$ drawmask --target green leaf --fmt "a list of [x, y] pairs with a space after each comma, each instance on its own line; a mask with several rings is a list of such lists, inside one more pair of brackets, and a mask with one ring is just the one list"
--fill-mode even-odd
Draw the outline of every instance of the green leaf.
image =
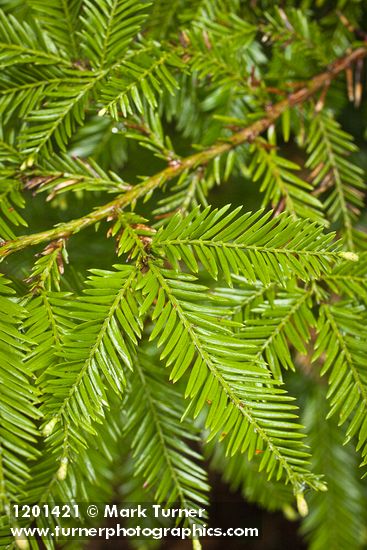
[[266, 206], [270, 203], [275, 210], [281, 211], [285, 210], [294, 217], [307, 218], [320, 224], [326, 224], [322, 211], [323, 207], [322, 203], [311, 193], [313, 189], [312, 185], [300, 178], [295, 172], [300, 170], [300, 166], [278, 155], [275, 138], [275, 133], [272, 134], [269, 142], [261, 138], [257, 139], [251, 147], [252, 159], [249, 169], [252, 178], [254, 182], [261, 181], [260, 191], [264, 193], [262, 205]]
[[191, 445], [199, 439], [197, 431], [192, 429], [191, 423], [187, 420], [181, 421], [184, 410], [182, 397], [176, 388], [169, 385], [164, 370], [160, 367], [158, 357], [152, 357], [153, 349], [148, 348], [139, 351], [139, 357], [134, 361], [135, 372], [132, 377], [128, 400], [126, 404], [128, 421], [126, 431], [131, 433], [135, 475], [139, 476], [147, 489], [154, 492], [154, 500], [167, 506], [178, 502], [181, 509], [198, 509], [208, 504], [207, 493], [209, 489], [206, 473], [200, 464], [202, 458], [198, 452], [193, 450]]
[[19, 213], [18, 210], [24, 208], [25, 202], [24, 198], [21, 192], [21, 186], [12, 169], [2, 168], [0, 166], [0, 238], [5, 240], [14, 238], [14, 234], [12, 226], [27, 226], [27, 223]]
[[258, 348], [255, 359], [264, 361], [269, 367], [275, 378], [282, 380], [282, 368], [295, 370], [294, 362], [291, 352], [292, 345], [299, 354], [307, 354], [306, 345], [310, 338], [310, 331], [316, 324], [312, 310], [312, 289], [298, 289], [277, 292], [271, 301], [265, 301], [259, 304], [251, 310], [253, 315], [245, 321], [245, 326], [241, 334], [248, 343]]
[[139, 3], [134, 0], [100, 0], [96, 3], [89, 0], [84, 0], [83, 5], [84, 9], [82, 19], [84, 26], [82, 33], [83, 41], [83, 49], [85, 56], [95, 68], [101, 68], [111, 65], [121, 58], [132, 40], [139, 32], [146, 17], [146, 13], [139, 13], [145, 9], [147, 4], [144, 2]]
[[119, 396], [123, 393], [126, 383], [125, 369], [132, 369], [132, 359], [129, 342], [136, 344], [141, 330], [140, 322], [137, 317], [137, 307], [133, 291], [136, 269], [128, 266], [119, 266], [117, 271], [110, 272], [94, 270], [83, 296], [73, 304], [72, 316], [77, 324], [74, 329], [67, 333], [63, 342], [62, 361], [47, 370], [43, 383], [45, 397], [44, 410], [49, 420], [44, 429], [45, 434], [62, 430], [64, 425], [79, 431], [81, 436], [86, 432], [94, 433], [93, 422], [100, 422], [109, 403], [106, 390], [108, 385]]
[[264, 472], [258, 472], [258, 464], [261, 460], [261, 456], [264, 452], [259, 450], [257, 456], [251, 461], [242, 455], [238, 454], [232, 457], [224, 456], [223, 447], [220, 443], [214, 441], [207, 445], [206, 451], [210, 458], [210, 467], [221, 474], [223, 481], [227, 483], [232, 491], [240, 491], [247, 502], [253, 502], [271, 512], [285, 510], [289, 510], [294, 502], [294, 496], [291, 486], [285, 485], [282, 481], [272, 480], [268, 480]]
[[161, 349], [161, 357], [170, 368], [170, 377], [175, 382], [184, 376], [185, 372], [190, 372], [185, 394], [191, 401], [188, 410], [192, 410], [195, 417], [205, 408], [206, 414], [206, 426], [211, 432], [210, 439], [220, 433], [220, 439], [225, 441], [227, 454], [231, 456], [238, 452], [247, 453], [249, 459], [253, 458], [257, 449], [264, 450], [258, 469], [266, 471], [268, 479], [285, 477], [298, 491], [300, 483], [318, 483], [307, 470], [308, 455], [301, 441], [303, 435], [299, 430], [300, 426], [294, 422], [295, 415], [291, 397], [272, 380], [269, 372], [261, 362], [255, 362], [253, 348], [232, 332], [232, 321], [226, 320], [215, 305], [203, 305], [203, 287], [194, 282], [193, 278], [164, 270], [150, 262], [150, 270], [142, 278], [139, 284], [144, 296], [154, 288], [157, 295], [161, 288], [165, 295], [166, 304], [158, 317], [150, 339], [158, 339], [158, 345]]
[[78, 23], [78, 18], [83, 0], [51, 0], [46, 3], [41, 0], [27, 0], [29, 5], [34, 11], [35, 16], [49, 36], [51, 37], [60, 48], [66, 52], [70, 52], [70, 57], [76, 58], [79, 50], [77, 35]]
[[328, 418], [337, 413], [339, 418], [339, 425], [343, 425], [347, 420], [346, 441], [358, 436], [357, 450], [360, 450], [363, 458], [363, 464], [367, 464], [367, 423], [366, 419], [367, 403], [367, 341], [366, 318], [364, 307], [356, 306], [349, 302], [340, 302], [334, 305], [323, 305], [320, 309], [320, 313], [318, 321], [318, 336], [315, 347], [314, 359], [318, 358], [324, 353], [325, 357], [321, 372], [322, 376], [327, 373], [330, 387], [327, 396], [330, 401], [330, 410]]
[[27, 124], [23, 126], [23, 130], [19, 137], [19, 144], [23, 154], [29, 156], [29, 163], [33, 164], [37, 155], [42, 151], [47, 158], [51, 155], [55, 147], [65, 151], [68, 142], [77, 126], [82, 124], [85, 116], [85, 111], [90, 94], [97, 84], [105, 75], [104, 73], [96, 74], [90, 71], [77, 71], [71, 70], [64, 73], [64, 83], [54, 89], [47, 90], [42, 99], [47, 101], [46, 105], [31, 111], [27, 117]]
[[313, 186], [319, 186], [319, 193], [326, 197], [324, 201], [327, 214], [331, 221], [338, 222], [342, 225], [345, 238], [345, 243], [348, 249], [354, 250], [353, 225], [363, 204], [363, 197], [366, 187], [363, 177], [364, 173], [361, 168], [347, 158], [352, 153], [358, 150], [349, 134], [340, 128], [339, 124], [328, 111], [323, 110], [315, 116], [313, 112], [308, 133], [307, 148], [308, 158], [305, 165], [313, 170]]
[[20, 23], [12, 14], [5, 14], [3, 10], [0, 10], [0, 67], [14, 66], [16, 64], [35, 63], [39, 65], [46, 65], [59, 64], [64, 65], [68, 64], [68, 58], [57, 53], [50, 37], [45, 37], [36, 26], [32, 26], [27, 23]]
[[30, 344], [29, 340], [20, 333], [20, 325], [25, 315], [25, 310], [11, 297], [14, 293], [10, 288], [7, 280], [0, 276], [0, 382], [1, 388], [0, 399], [0, 508], [3, 512], [5, 507], [9, 506], [10, 502], [18, 499], [25, 483], [30, 476], [29, 471], [30, 464], [38, 456], [36, 423], [42, 414], [35, 408], [38, 401], [38, 391], [31, 382], [31, 372], [24, 363], [24, 358]]
[[309, 542], [309, 550], [321, 550], [327, 547], [345, 550], [352, 548], [362, 549], [364, 545], [364, 522], [365, 500], [364, 488], [359, 479], [357, 460], [351, 443], [343, 445], [344, 433], [339, 428], [335, 419], [324, 420], [327, 413], [325, 394], [322, 388], [314, 388], [312, 392], [307, 393], [304, 419], [309, 431], [309, 439], [312, 450], [314, 468], [324, 473], [328, 488], [326, 492], [313, 493], [308, 496], [310, 507], [310, 513], [303, 521], [301, 531]]
[[183, 68], [182, 63], [174, 51], [162, 49], [154, 43], [145, 48], [143, 44], [138, 45], [131, 55], [122, 60], [120, 65], [108, 81], [102, 91], [102, 101], [103, 107], [100, 111], [100, 116], [107, 112], [118, 121], [122, 115], [124, 117], [135, 112], [149, 114], [149, 108], [156, 109], [158, 104], [157, 97], [165, 90], [172, 94], [178, 86], [172, 71], [175, 67]]
[[270, 219], [271, 212], [264, 214], [262, 210], [253, 214], [247, 213], [236, 218], [239, 208], [227, 215], [228, 205], [220, 210], [207, 208], [201, 212], [197, 207], [186, 218], [177, 213], [165, 228], [161, 228], [153, 239], [152, 248], [158, 252], [171, 250], [191, 269], [182, 250], [187, 246], [200, 261], [205, 269], [215, 278], [223, 263], [222, 259], [224, 255], [231, 271], [242, 274], [250, 280], [260, 279], [266, 285], [272, 280], [282, 281], [289, 276], [299, 277], [303, 280], [308, 280], [330, 270], [330, 265], [338, 259], [335, 246], [332, 242], [334, 235], [321, 233], [323, 228], [307, 220], [297, 221], [284, 214]]

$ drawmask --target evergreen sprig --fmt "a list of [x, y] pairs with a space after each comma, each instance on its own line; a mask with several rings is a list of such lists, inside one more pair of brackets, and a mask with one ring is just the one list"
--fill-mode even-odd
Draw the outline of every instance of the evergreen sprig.
[[20, 497], [24, 484], [29, 478], [29, 463], [35, 459], [40, 454], [35, 447], [39, 435], [36, 427], [36, 423], [42, 415], [36, 407], [39, 400], [38, 392], [31, 380], [31, 370], [25, 368], [23, 363], [25, 355], [29, 350], [30, 341], [20, 333], [20, 324], [25, 316], [25, 310], [11, 299], [13, 293], [7, 280], [1, 277], [0, 284], [0, 330], [1, 348], [0, 355], [1, 359], [0, 376], [1, 383], [0, 410], [1, 427], [0, 434], [0, 481], [1, 492], [0, 505], [2, 514], [7, 511], [9, 504]]
[[358, 446], [365, 464], [367, 449], [367, 426], [365, 413], [367, 396], [366, 373], [366, 328], [363, 308], [354, 306], [351, 302], [342, 302], [336, 305], [326, 305], [322, 306], [318, 323], [319, 336], [316, 342], [314, 358], [319, 358], [321, 353], [325, 353], [325, 361], [322, 367], [321, 374], [331, 371], [329, 375], [330, 389], [327, 396], [330, 400], [331, 407], [328, 416], [339, 413], [339, 425], [343, 425], [349, 418], [351, 419], [346, 432], [348, 441], [357, 434], [358, 438]]
[[365, 184], [363, 180], [363, 170], [345, 157], [358, 150], [351, 138], [327, 112], [323, 111], [313, 118], [309, 128], [307, 151], [309, 155], [306, 165], [313, 170], [313, 183], [320, 186], [319, 193], [327, 193], [325, 204], [331, 221], [340, 221], [344, 227], [346, 243], [349, 249], [353, 249], [353, 222], [358, 216], [363, 205], [363, 193], [365, 189]]
[[[363, 129], [355, 112], [363, 96], [363, 62], [367, 55], [366, 36], [359, 23], [367, 15], [363, 2], [284, 2], [281, 7], [265, 0], [248, 3], [238, 0], [158, 1], [110, 0], [0, 0], [0, 256], [4, 273], [0, 280], [0, 534], [2, 547], [54, 550], [60, 542], [51, 536], [16, 540], [10, 535], [11, 505], [86, 501], [127, 503], [132, 498], [183, 508], [208, 508], [211, 499], [207, 468], [219, 472], [230, 487], [269, 511], [281, 510], [288, 519], [304, 516], [302, 531], [312, 550], [362, 548], [366, 481], [356, 474], [356, 463], [367, 463], [366, 284], [367, 273]], [[38, 518], [23, 524], [54, 529], [58, 518]]]
[[192, 429], [188, 420], [180, 421], [184, 411], [181, 394], [173, 387], [167, 388], [164, 371], [151, 360], [148, 350], [140, 352], [134, 363], [137, 376], [133, 377], [128, 399], [128, 422], [125, 429], [132, 434], [132, 447], [136, 474], [144, 480], [144, 485], [154, 492], [154, 499], [159, 503], [164, 502], [166, 506], [177, 502], [182, 509], [195, 509], [208, 504], [207, 493], [209, 489], [205, 472], [200, 464], [202, 456], [191, 448], [189, 442], [199, 441], [199, 437]]

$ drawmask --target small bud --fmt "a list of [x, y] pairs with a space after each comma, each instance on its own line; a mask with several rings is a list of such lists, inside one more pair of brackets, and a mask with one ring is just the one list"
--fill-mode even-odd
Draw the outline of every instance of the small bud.
[[299, 513], [301, 517], [305, 517], [308, 515], [309, 509], [308, 511], [308, 506], [303, 494], [304, 493], [298, 493], [296, 496], [297, 508]]
[[67, 475], [68, 459], [67, 457], [63, 457], [61, 460], [60, 466], [57, 472], [57, 478], [59, 481], [63, 481], [65, 480]]
[[20, 169], [22, 171], [29, 167], [33, 166], [35, 159], [36, 158], [32, 155], [29, 157], [21, 164]]
[[287, 504], [282, 507], [282, 511], [286, 519], [290, 521], [296, 521], [298, 517], [298, 516], [295, 510], [291, 505]]
[[28, 539], [17, 537], [16, 536], [15, 542], [17, 547], [21, 550], [29, 550], [29, 544], [27, 540]]
[[199, 539], [195, 538], [192, 541], [193, 546], [193, 550], [202, 550], [202, 547], [200, 542]]
[[359, 255], [353, 252], [345, 251], [343, 251], [339, 253], [340, 256], [346, 260], [349, 260], [355, 262], [359, 261]]
[[324, 492], [328, 491], [328, 487], [327, 484], [321, 481], [317, 481], [315, 484], [315, 486], [316, 490]]
[[57, 417], [54, 417], [52, 420], [47, 423], [42, 432], [45, 437], [48, 437], [52, 433], [55, 426], [57, 422]]

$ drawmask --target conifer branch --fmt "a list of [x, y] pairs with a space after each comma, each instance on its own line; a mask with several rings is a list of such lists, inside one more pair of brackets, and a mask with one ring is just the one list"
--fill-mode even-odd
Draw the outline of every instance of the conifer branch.
[[[288, 520], [305, 518], [302, 532], [311, 550], [362, 548], [366, 540], [362, 530], [367, 493], [355, 467], [367, 467], [367, 300], [366, 156], [357, 111], [366, 92], [363, 80], [367, 58], [367, 39], [358, 29], [367, 16], [367, 7], [344, 12], [312, 6], [302, 11], [298, 2], [274, 3], [225, 0], [0, 0], [0, 155], [0, 262], [17, 250], [20, 256], [3, 263], [11, 282], [0, 276], [0, 547], [55, 550], [62, 542], [54, 528], [62, 522], [58, 504], [92, 502], [125, 505], [150, 501], [165, 508], [203, 509], [205, 521], [212, 518], [208, 467], [220, 472], [230, 491], [240, 489], [244, 499], [270, 511], [281, 509]], [[179, 526], [177, 513], [149, 519], [149, 528]], [[12, 514], [12, 503], [30, 505], [29, 515]], [[100, 518], [83, 518], [87, 530]], [[50, 218], [48, 203], [59, 213]], [[135, 528], [133, 516], [124, 526]], [[187, 516], [182, 525], [193, 527]]]
[[251, 141], [267, 129], [288, 109], [305, 102], [320, 90], [329, 85], [331, 81], [357, 61], [367, 56], [367, 47], [360, 47], [338, 59], [324, 72], [311, 79], [308, 84], [291, 94], [285, 99], [275, 104], [268, 109], [267, 115], [223, 141], [219, 141], [209, 148], [189, 156], [179, 161], [156, 174], [146, 179], [129, 191], [82, 217], [60, 224], [49, 230], [29, 235], [23, 235], [4, 243], [0, 248], [0, 259], [5, 257], [16, 251], [45, 242], [60, 238], [67, 238], [73, 234], [78, 232], [107, 218], [115, 215], [116, 211], [134, 203], [138, 199], [148, 195], [163, 184], [174, 179], [185, 171], [207, 164], [211, 160], [222, 155], [240, 145]]

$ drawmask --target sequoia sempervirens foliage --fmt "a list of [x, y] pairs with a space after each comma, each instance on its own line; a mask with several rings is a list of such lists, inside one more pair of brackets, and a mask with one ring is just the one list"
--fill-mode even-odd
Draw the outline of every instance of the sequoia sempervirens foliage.
[[[209, 470], [218, 472], [231, 488], [240, 489], [248, 501], [302, 520], [301, 532], [311, 550], [366, 548], [367, 382], [367, 250], [365, 196], [364, 83], [367, 34], [362, 30], [367, 14], [364, 1], [288, 1], [282, 2], [227, 0], [0, 0], [0, 32], [0, 288], [0, 500], [2, 545], [9, 548], [55, 548], [57, 540], [13, 540], [8, 527], [17, 524], [9, 512], [13, 503], [145, 501], [188, 508], [206, 507], [210, 501]], [[53, 526], [52, 520], [37, 518], [36, 525]]]

